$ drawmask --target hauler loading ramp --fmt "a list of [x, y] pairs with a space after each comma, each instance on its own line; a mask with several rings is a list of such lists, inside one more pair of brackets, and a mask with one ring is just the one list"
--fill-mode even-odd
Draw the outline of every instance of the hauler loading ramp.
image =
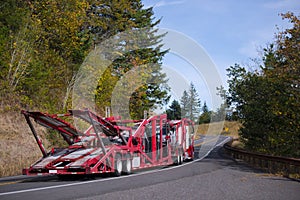
[[[187, 119], [168, 121], [166, 114], [154, 116], [147, 119], [135, 120], [122, 120], [117, 117], [103, 118], [88, 110], [71, 110], [65, 114], [51, 114], [39, 112], [22, 111], [28, 124], [41, 151], [43, 156], [28, 168], [23, 170], [23, 174], [30, 175], [36, 175], [55, 174], [59, 175], [78, 174], [91, 174], [112, 173], [119, 177], [122, 174], [129, 174], [134, 170], [146, 168], [176, 164], [182, 164], [183, 160], [193, 159], [194, 152], [193, 141], [194, 130], [192, 121]], [[66, 142], [67, 147], [53, 147], [48, 152], [44, 147], [40, 138], [35, 128], [36, 124], [58, 131]], [[69, 122], [77, 120], [82, 127], [76, 128]]]

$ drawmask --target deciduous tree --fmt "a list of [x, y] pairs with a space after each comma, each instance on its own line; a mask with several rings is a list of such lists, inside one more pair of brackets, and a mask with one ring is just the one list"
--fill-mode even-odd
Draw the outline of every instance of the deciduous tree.
[[298, 17], [291, 13], [283, 14], [283, 19], [289, 19], [293, 27], [278, 33], [275, 42], [264, 49], [263, 63], [260, 67], [261, 70], [254, 71], [248, 71], [242, 66], [236, 65], [228, 69], [229, 74], [229, 91], [228, 102], [235, 106], [239, 117], [243, 124], [243, 127], [240, 132], [247, 149], [275, 155], [294, 156], [299, 157], [300, 153], [299, 149], [300, 143], [300, 106], [299, 102], [300, 92], [299, 88], [300, 78], [300, 64], [300, 50], [299, 42], [300, 34], [300, 22]]

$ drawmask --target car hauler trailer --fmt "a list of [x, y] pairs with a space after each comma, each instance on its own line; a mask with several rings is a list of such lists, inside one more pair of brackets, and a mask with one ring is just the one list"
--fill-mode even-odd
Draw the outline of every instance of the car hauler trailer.
[[[179, 159], [180, 163], [187, 160], [193, 160], [194, 158], [194, 122], [186, 118], [184, 118], [180, 120], [173, 120], [169, 122], [171, 129], [171, 135], [175, 138], [171, 139], [171, 143], [172, 142], [178, 143], [176, 145], [180, 148], [183, 153], [179, 153], [178, 155], [182, 155]], [[170, 146], [174, 146], [173, 144]]]
[[[50, 114], [39, 112], [22, 111], [29, 126], [40, 149], [43, 156], [28, 168], [23, 170], [23, 174], [28, 175], [38, 175], [55, 174], [59, 175], [78, 174], [92, 174], [113, 173], [117, 176], [124, 174], [129, 174], [134, 170], [159, 166], [163, 166], [175, 164], [182, 164], [183, 160], [188, 159], [193, 159], [193, 126], [192, 122], [186, 119], [173, 121], [168, 121], [166, 114], [150, 117], [149, 119], [135, 120], [122, 120], [119, 118], [103, 118], [88, 110], [71, 110], [66, 114]], [[39, 136], [36, 131], [33, 120], [38, 124], [51, 129], [57, 130], [66, 142], [68, 146], [63, 148], [52, 148], [49, 152], [45, 149]], [[80, 128], [73, 126], [70, 121], [79, 120]]]

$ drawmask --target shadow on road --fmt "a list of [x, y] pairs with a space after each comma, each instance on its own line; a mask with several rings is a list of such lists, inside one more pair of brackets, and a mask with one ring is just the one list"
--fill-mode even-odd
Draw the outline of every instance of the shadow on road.
[[241, 160], [236, 160], [226, 153], [226, 150], [222, 147], [218, 147], [213, 150], [207, 157], [202, 160], [196, 162], [214, 163], [219, 165], [220, 166], [219, 170], [220, 169], [225, 167], [232, 170], [237, 170], [243, 172], [247, 172], [254, 173], [259, 177], [266, 177], [270, 178], [274, 180], [297, 181], [299, 182], [299, 180], [284, 178], [279, 175], [272, 174], [265, 170], [252, 166], [249, 164]]

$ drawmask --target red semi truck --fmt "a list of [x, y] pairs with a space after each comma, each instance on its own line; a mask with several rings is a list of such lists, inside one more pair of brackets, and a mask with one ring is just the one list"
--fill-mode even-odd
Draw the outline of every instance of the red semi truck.
[[[78, 174], [93, 174], [112, 173], [119, 177], [122, 174], [129, 174], [134, 170], [159, 166], [163, 166], [175, 164], [180, 165], [184, 160], [193, 159], [194, 154], [193, 139], [194, 131], [193, 122], [187, 119], [169, 121], [165, 114], [151, 117], [147, 119], [137, 120], [123, 120], [115, 117], [107, 118], [103, 118], [88, 110], [71, 110], [66, 114], [50, 114], [39, 112], [22, 111], [38, 145], [43, 155], [42, 157], [28, 168], [23, 170], [23, 174], [28, 175], [38, 175], [55, 174], [59, 175]], [[47, 151], [44, 147], [40, 138], [36, 131], [36, 126], [34, 122], [47, 128], [57, 130], [66, 142], [67, 146], [63, 148], [59, 147]], [[69, 122], [77, 120], [76, 128]]]

